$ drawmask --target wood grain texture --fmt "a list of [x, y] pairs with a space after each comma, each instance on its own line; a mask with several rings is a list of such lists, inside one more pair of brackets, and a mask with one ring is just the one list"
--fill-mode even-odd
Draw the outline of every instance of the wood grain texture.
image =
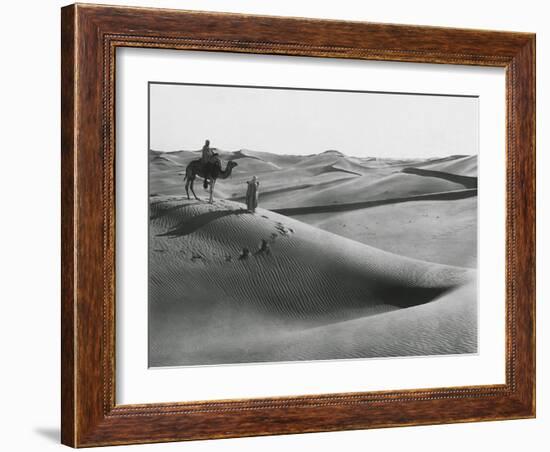
[[[352, 429], [534, 417], [535, 410], [535, 38], [532, 34], [334, 21], [88, 5], [77, 4], [62, 8], [62, 411], [62, 443], [76, 447]], [[220, 401], [119, 406], [115, 402], [115, 184], [114, 93], [116, 48], [124, 46], [270, 54], [506, 67], [507, 136], [506, 299], [506, 384], [502, 385]]]
[[62, 78], [61, 89], [62, 95], [61, 102], [62, 120], [61, 141], [61, 172], [62, 176], [61, 187], [61, 247], [62, 264], [61, 275], [61, 298], [62, 304], [61, 315], [61, 388], [62, 392], [61, 409], [63, 416], [61, 439], [64, 444], [75, 444], [75, 439], [75, 401], [77, 389], [74, 384], [75, 370], [75, 356], [74, 352], [75, 336], [75, 325], [74, 318], [76, 310], [73, 304], [76, 300], [74, 293], [74, 252], [75, 248], [74, 231], [75, 222], [74, 211], [74, 152], [76, 148], [74, 140], [75, 136], [75, 94], [74, 90], [75, 72], [74, 8], [62, 9], [61, 48], [61, 66]]

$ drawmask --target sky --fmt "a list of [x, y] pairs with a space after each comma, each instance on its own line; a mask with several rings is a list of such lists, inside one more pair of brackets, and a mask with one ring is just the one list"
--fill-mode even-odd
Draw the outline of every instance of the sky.
[[211, 147], [230, 151], [245, 149], [282, 154], [316, 154], [330, 149], [337, 150], [349, 156], [390, 158], [435, 157], [456, 154], [474, 154], [478, 152], [478, 97], [464, 97], [331, 91], [311, 91], [305, 90], [150, 83], [150, 149], [161, 151], [194, 150], [202, 148], [205, 140], [209, 138]]

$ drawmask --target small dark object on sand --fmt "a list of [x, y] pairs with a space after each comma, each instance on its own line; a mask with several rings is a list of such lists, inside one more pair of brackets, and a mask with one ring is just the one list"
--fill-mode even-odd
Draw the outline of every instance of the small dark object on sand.
[[230, 255], [226, 255], [225, 257], [225, 261], [227, 262], [231, 262], [232, 260], [232, 256]]
[[202, 259], [204, 257], [201, 254], [197, 253], [192, 253], [192, 255], [191, 260], [194, 261], [198, 259]]
[[239, 260], [241, 260], [248, 259], [250, 255], [250, 250], [247, 248], [243, 248], [243, 249], [240, 256], [239, 255]]
[[293, 233], [293, 230], [289, 228], [288, 228], [281, 223], [276, 223], [275, 229], [280, 233], [278, 234], [285, 236], [289, 234], [289, 233]]
[[270, 247], [268, 241], [264, 239], [262, 239], [260, 247], [256, 253], [256, 254], [260, 254], [264, 253], [266, 254], [270, 254]]

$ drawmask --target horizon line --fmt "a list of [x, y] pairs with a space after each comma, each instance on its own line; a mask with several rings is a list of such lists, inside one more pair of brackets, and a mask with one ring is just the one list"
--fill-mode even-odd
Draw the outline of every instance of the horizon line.
[[[286, 154], [282, 153], [280, 154], [267, 151], [260, 151], [251, 149], [241, 148], [233, 151], [215, 147], [210, 148], [217, 151], [232, 153], [251, 151], [252, 152], [259, 152], [272, 155], [298, 157], [309, 157], [331, 152], [338, 153], [345, 157], [364, 159], [370, 158], [381, 159], [408, 160], [412, 160], [421, 158], [430, 159], [436, 159], [448, 157], [461, 157], [476, 156], [480, 153], [448, 154], [442, 154], [437, 156], [431, 157], [415, 156], [417, 157], [385, 157], [373, 155], [369, 155], [364, 157], [361, 157], [344, 153], [336, 149], [329, 149], [317, 153], [309, 154]], [[154, 152], [166, 154], [166, 153], [187, 152], [192, 152], [197, 153], [201, 152], [201, 149], [192, 150], [186, 149], [181, 149], [166, 151], [149, 148], [148, 152]]]

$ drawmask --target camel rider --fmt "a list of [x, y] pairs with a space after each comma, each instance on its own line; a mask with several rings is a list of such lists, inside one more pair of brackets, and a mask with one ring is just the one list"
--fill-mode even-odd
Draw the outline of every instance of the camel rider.
[[214, 154], [213, 150], [210, 147], [210, 141], [207, 139], [204, 144], [202, 148], [202, 156], [201, 161], [203, 165], [205, 165], [210, 162], [210, 161]]
[[[202, 153], [201, 162], [203, 166], [209, 165], [210, 164], [214, 164], [217, 159], [218, 154], [214, 152], [210, 146], [210, 142], [207, 138], [202, 148]], [[206, 189], [208, 188], [208, 180], [204, 179], [203, 187]]]

